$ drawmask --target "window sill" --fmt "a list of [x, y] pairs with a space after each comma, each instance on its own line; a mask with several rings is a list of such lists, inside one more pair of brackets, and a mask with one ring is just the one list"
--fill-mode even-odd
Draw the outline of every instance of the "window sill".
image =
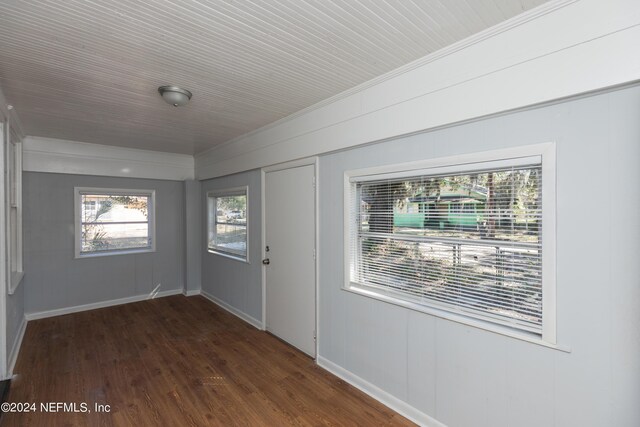
[[84, 253], [79, 253], [81, 254], [76, 253], [75, 258], [76, 259], [91, 258], [107, 256], [124, 255], [147, 253], [157, 252], [155, 248], [145, 248], [141, 249], [132, 249], [113, 251], [96, 252]]
[[214, 250], [208, 247], [207, 251], [208, 253], [220, 256], [248, 264], [250, 264], [248, 258], [243, 257], [236, 255], [224, 252]]
[[468, 317], [463, 314], [458, 314], [425, 305], [403, 300], [359, 285], [354, 282], [349, 285], [343, 285], [342, 290], [350, 292], [395, 305], [444, 319], [452, 321], [502, 335], [561, 351], [570, 353], [571, 349], [567, 347], [545, 341], [537, 335], [523, 331], [516, 330], [508, 327], [481, 320]]
[[24, 272], [12, 272], [10, 278], [9, 295], [13, 295], [21, 283], [23, 278], [24, 278]]

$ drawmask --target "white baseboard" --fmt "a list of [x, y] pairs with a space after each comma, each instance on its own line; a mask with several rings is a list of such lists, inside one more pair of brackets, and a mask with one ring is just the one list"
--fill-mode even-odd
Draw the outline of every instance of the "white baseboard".
[[102, 308], [157, 298], [168, 296], [181, 294], [183, 293], [182, 289], [172, 289], [174, 290], [169, 290], [117, 299], [87, 304], [64, 308], [39, 312], [25, 313], [26, 320], [33, 320], [52, 317], [79, 312]]
[[212, 302], [217, 305], [248, 323], [260, 330], [265, 330], [262, 322], [243, 312], [223, 301], [209, 293], [203, 290], [199, 293]]
[[183, 291], [183, 293], [184, 295], [189, 297], [190, 296], [201, 295], [201, 290], [187, 290]]
[[27, 319], [23, 316], [21, 324], [17, 335], [12, 347], [11, 351], [9, 355], [8, 362], [7, 377], [10, 378], [13, 376], [13, 372], [22, 343], [26, 330], [27, 323]]
[[318, 365], [352, 385], [385, 405], [398, 413], [421, 426], [430, 427], [446, 427], [444, 424], [418, 410], [412, 406], [349, 371], [325, 358], [318, 356], [316, 360]]

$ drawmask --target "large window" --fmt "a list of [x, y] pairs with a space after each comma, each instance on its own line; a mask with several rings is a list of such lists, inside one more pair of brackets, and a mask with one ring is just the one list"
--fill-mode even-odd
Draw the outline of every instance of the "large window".
[[76, 257], [96, 255], [119, 254], [133, 252], [145, 252], [155, 250], [154, 202], [155, 192], [150, 190], [104, 189], [98, 188], [75, 188], [76, 235]]
[[424, 308], [466, 319], [500, 326], [538, 336], [549, 342], [555, 342], [555, 316], [553, 275], [543, 275], [544, 269], [553, 267], [546, 264], [546, 240], [552, 243], [552, 233], [546, 234], [545, 222], [551, 217], [543, 214], [549, 204], [545, 199], [549, 193], [542, 188], [553, 179], [546, 179], [542, 155], [473, 162], [435, 162], [433, 167], [403, 170], [402, 166], [347, 174], [346, 187], [348, 210], [347, 218], [348, 288], [420, 309]]
[[248, 239], [247, 224], [248, 199], [246, 187], [208, 192], [208, 251], [247, 261], [247, 243]]

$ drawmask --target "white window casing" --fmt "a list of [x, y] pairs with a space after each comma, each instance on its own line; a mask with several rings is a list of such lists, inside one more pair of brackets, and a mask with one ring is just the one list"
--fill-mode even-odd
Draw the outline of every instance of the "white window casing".
[[5, 142], [6, 184], [5, 190], [6, 198], [6, 204], [5, 208], [7, 237], [7, 268], [8, 274], [7, 281], [9, 294], [13, 294], [19, 286], [24, 275], [23, 269], [22, 204], [22, 143], [18, 141], [14, 134], [10, 131], [9, 126], [6, 126]]
[[75, 234], [75, 257], [80, 258], [110, 255], [119, 255], [146, 252], [155, 252], [156, 248], [155, 199], [155, 190], [81, 187], [75, 187], [74, 192]]
[[208, 252], [229, 258], [249, 263], [249, 216], [248, 212], [249, 208], [248, 186], [243, 186], [207, 192], [207, 232], [206, 239]]
[[459, 322], [556, 348], [555, 230], [555, 143], [535, 145], [349, 171], [344, 176], [344, 208], [345, 290]]

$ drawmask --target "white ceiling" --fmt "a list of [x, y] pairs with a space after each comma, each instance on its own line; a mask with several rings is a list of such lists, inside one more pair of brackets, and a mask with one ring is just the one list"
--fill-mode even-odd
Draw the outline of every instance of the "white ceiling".
[[[252, 0], [186, 1], [182, 0], [38, 1], [3, 0], [0, 4], [0, 86], [8, 102], [13, 104], [27, 135], [179, 153], [194, 154], [275, 121], [474, 34], [543, 3], [548, 0]], [[186, 107], [174, 108], [163, 102], [157, 92], [158, 85], [174, 84], [193, 91], [193, 99]]]

